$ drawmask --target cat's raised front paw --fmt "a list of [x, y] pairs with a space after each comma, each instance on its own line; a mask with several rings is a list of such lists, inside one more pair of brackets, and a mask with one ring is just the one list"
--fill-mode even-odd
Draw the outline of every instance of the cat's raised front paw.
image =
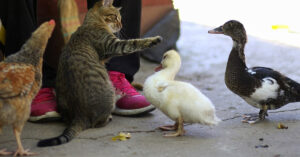
[[[160, 36], [155, 36], [154, 39], [154, 43], [156, 44], [160, 43], [161, 41], [162, 43], [163, 38]], [[155, 43], [155, 42], [156, 42], [157, 43]]]
[[158, 44], [162, 42], [162, 40], [163, 40], [161, 36], [154, 36], [156, 37], [151, 37], [152, 39], [150, 45], [149, 43], [149, 47], [151, 47]]

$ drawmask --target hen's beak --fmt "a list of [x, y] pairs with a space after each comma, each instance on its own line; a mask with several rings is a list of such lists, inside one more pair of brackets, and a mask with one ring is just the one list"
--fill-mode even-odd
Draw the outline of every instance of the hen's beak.
[[214, 29], [208, 31], [208, 33], [213, 34], [224, 34], [223, 30], [223, 26], [219, 26], [221, 27], [218, 27]]

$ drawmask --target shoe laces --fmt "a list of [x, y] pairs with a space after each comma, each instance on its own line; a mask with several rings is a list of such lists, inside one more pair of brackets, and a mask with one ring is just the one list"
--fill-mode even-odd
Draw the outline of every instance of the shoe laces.
[[38, 93], [34, 99], [33, 101], [36, 102], [41, 102], [50, 100], [54, 100], [55, 98], [54, 91], [53, 93], [53, 88], [43, 88], [41, 89], [40, 89]]
[[129, 82], [125, 77], [125, 74], [117, 72], [110, 72], [109, 75], [110, 73], [110, 78], [113, 84], [116, 89], [117, 92], [115, 93], [119, 94], [121, 92], [123, 94], [132, 96], [136, 95], [140, 95], [139, 94], [135, 89]]

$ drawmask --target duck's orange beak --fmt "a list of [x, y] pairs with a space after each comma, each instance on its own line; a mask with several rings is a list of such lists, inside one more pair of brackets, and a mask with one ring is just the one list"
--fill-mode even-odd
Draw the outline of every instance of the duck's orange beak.
[[157, 72], [161, 70], [162, 68], [163, 70], [162, 64], [159, 65], [159, 66], [155, 68], [155, 72]]
[[223, 26], [219, 26], [221, 27], [218, 27], [214, 29], [208, 31], [208, 33], [213, 34], [224, 34], [223, 30]]

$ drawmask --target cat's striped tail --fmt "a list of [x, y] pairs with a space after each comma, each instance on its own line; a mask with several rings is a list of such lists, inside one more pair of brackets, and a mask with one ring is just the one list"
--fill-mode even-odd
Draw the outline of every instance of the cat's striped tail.
[[78, 125], [72, 125], [65, 129], [64, 132], [60, 136], [53, 138], [42, 140], [38, 142], [37, 146], [40, 147], [54, 146], [59, 145], [66, 143], [68, 143], [70, 141], [80, 133], [83, 129], [83, 127]]

